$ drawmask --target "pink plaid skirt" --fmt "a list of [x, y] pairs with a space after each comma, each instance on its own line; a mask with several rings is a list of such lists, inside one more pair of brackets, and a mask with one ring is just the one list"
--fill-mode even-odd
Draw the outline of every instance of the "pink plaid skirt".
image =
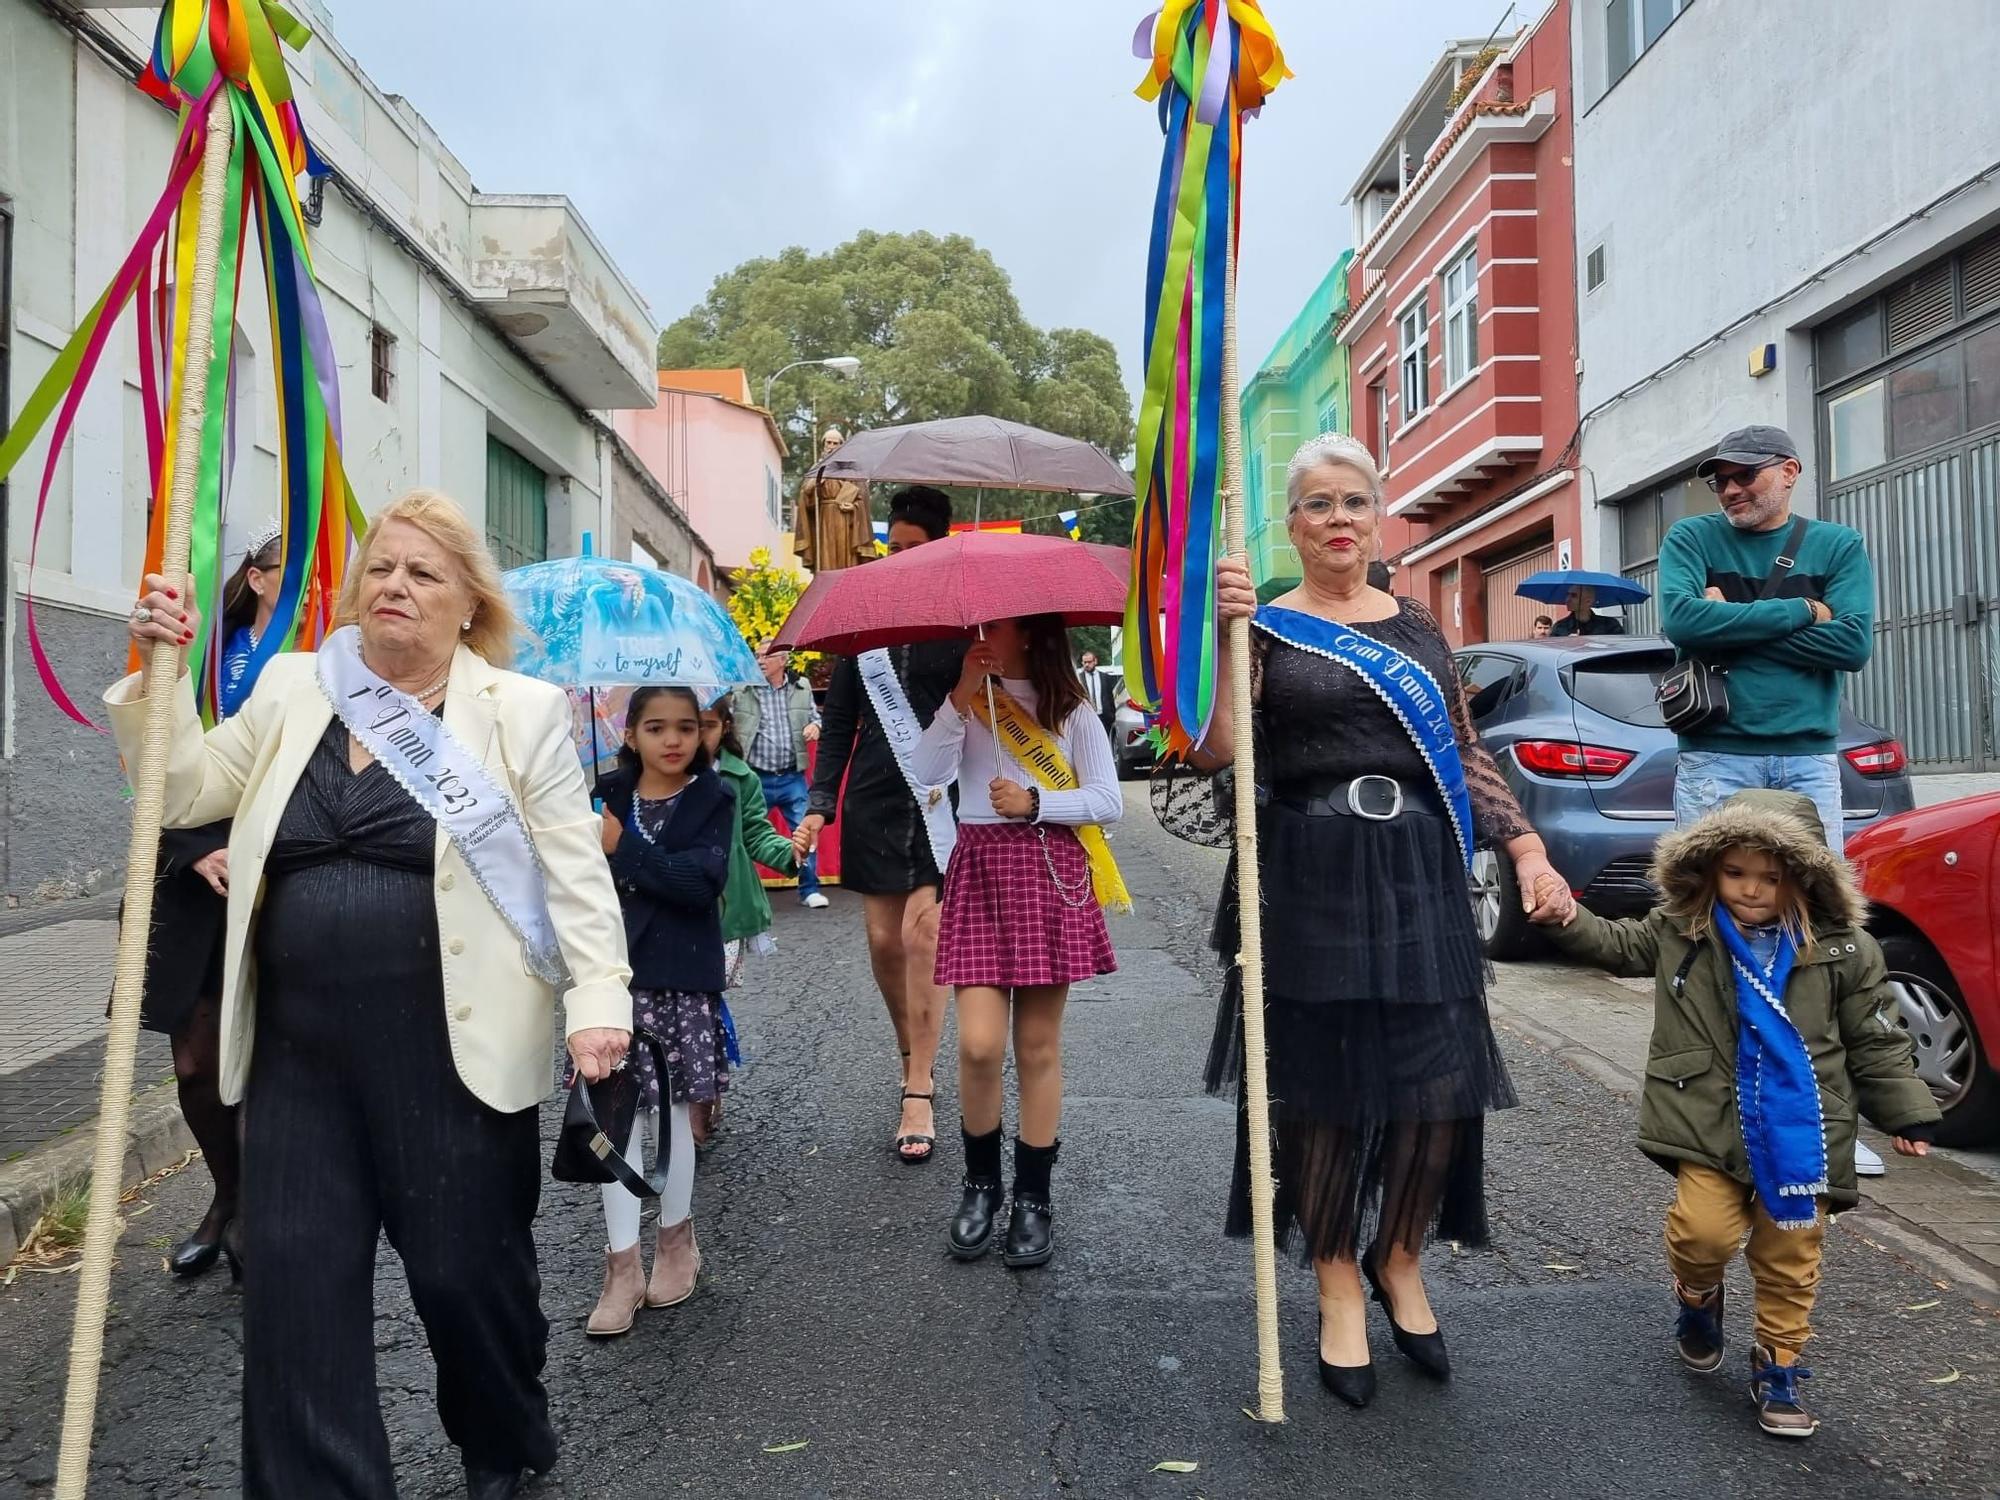
[[1036, 987], [1067, 984], [1115, 971], [1116, 963], [1103, 914], [1093, 895], [1086, 853], [1072, 829], [1057, 825], [962, 823], [944, 884], [935, 982], [950, 986]]

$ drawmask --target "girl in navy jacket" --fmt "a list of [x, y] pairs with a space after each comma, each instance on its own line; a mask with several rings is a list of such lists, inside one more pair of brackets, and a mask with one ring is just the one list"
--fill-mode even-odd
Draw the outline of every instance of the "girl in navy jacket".
[[629, 1331], [640, 1306], [671, 1307], [691, 1296], [701, 1263], [690, 1216], [696, 1157], [689, 1104], [716, 1101], [729, 1084], [720, 994], [726, 980], [719, 910], [737, 818], [733, 795], [712, 767], [701, 741], [700, 708], [694, 693], [681, 687], [642, 687], [632, 693], [618, 769], [597, 786], [603, 812], [603, 845], [622, 904], [632, 974], [634, 1027], [655, 1033], [664, 1044], [668, 1076], [658, 1078], [651, 1052], [635, 1046], [629, 1063], [641, 1081], [641, 1104], [625, 1156], [638, 1160], [649, 1114], [658, 1140], [664, 1110], [669, 1165], [650, 1280], [644, 1276], [639, 1253], [640, 1200], [618, 1182], [602, 1188], [608, 1235], [606, 1277], [600, 1298], [587, 1323], [587, 1333], [604, 1338]]

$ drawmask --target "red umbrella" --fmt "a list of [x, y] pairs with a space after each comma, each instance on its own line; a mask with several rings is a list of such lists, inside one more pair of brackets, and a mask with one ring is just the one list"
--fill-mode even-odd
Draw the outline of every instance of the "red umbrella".
[[1130, 573], [1127, 549], [1041, 535], [972, 532], [955, 534], [896, 555], [817, 576], [792, 609], [774, 642], [780, 647], [855, 655], [873, 648], [966, 635], [983, 624], [1001, 619], [1051, 613], [1062, 615], [1069, 626], [1123, 623]]

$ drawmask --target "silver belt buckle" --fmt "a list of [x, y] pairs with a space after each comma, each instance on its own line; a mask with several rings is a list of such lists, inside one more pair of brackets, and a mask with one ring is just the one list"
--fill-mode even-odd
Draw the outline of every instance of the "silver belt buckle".
[[[1391, 821], [1399, 816], [1404, 806], [1404, 795], [1400, 782], [1389, 776], [1372, 773], [1350, 779], [1347, 789], [1347, 802], [1350, 813], [1369, 821]], [[1379, 783], [1387, 786], [1390, 793], [1390, 804], [1387, 811], [1372, 811], [1363, 805], [1361, 791], [1364, 783]]]

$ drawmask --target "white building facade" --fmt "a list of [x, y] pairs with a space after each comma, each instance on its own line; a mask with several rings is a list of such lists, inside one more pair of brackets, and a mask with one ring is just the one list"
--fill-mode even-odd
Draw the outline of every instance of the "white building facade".
[[[317, 32], [303, 53], [288, 54], [306, 130], [333, 173], [308, 194], [309, 237], [339, 371], [347, 474], [369, 512], [415, 486], [442, 488], [482, 522], [503, 567], [577, 551], [585, 532], [621, 557], [639, 537], [659, 556], [693, 560], [700, 539], [657, 493], [624, 477], [608, 411], [653, 404], [656, 326], [646, 305], [565, 198], [482, 193], [410, 103], [378, 91], [308, 3], [302, 10]], [[0, 1], [0, 176], [0, 416], [10, 421], [121, 261], [163, 185], [176, 119], [133, 87], [156, 11]], [[0, 688], [0, 893], [18, 903], [77, 893], [113, 881], [123, 860], [127, 814], [111, 744], [58, 715], [37, 679], [26, 643], [24, 597], [41, 442], [5, 486], [5, 676]], [[120, 329], [79, 413], [49, 499], [33, 586], [40, 632], [66, 687], [86, 710], [124, 666], [124, 618], [143, 560], [149, 489], [134, 337]], [[229, 500], [232, 540], [277, 517], [281, 499], [263, 276], [252, 244], [239, 301], [238, 440]]]
[[1651, 580], [1661, 532], [1680, 516], [1716, 503], [1691, 471], [1726, 430], [1755, 422], [1785, 426], [1807, 454], [1800, 509], [1859, 528], [1868, 541], [1879, 581], [1876, 659], [1850, 686], [1855, 711], [1901, 737], [1917, 770], [2000, 769], [1995, 702], [2000, 669], [2000, 180], [2000, 118], [1974, 60], [2000, 47], [2000, 9], [1986, 0], [1935, 0], [1896, 6], [1773, 0], [1574, 0], [1577, 280], [1583, 461], [1597, 510], [1586, 518], [1584, 564]]

